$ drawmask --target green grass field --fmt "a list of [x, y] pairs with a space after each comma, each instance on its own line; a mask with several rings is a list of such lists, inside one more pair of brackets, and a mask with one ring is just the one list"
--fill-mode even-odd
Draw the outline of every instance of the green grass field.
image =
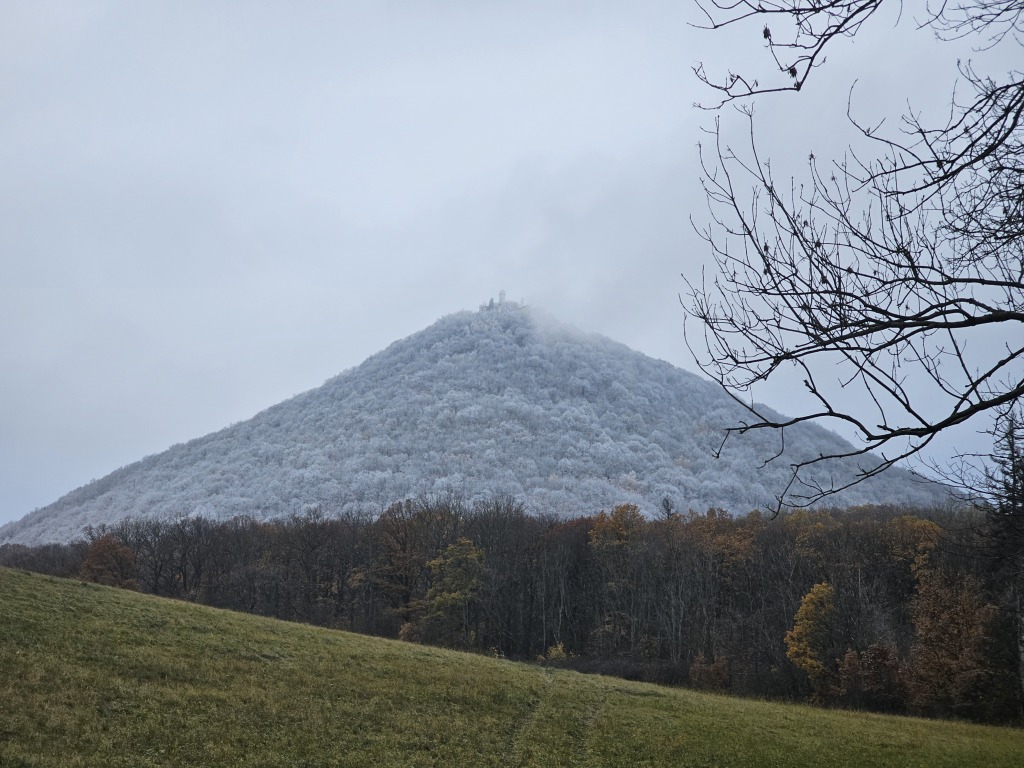
[[76, 582], [0, 569], [0, 766], [377, 766], [977, 766], [1024, 766], [1024, 731], [844, 712], [751, 701], [583, 675], [248, 616]]

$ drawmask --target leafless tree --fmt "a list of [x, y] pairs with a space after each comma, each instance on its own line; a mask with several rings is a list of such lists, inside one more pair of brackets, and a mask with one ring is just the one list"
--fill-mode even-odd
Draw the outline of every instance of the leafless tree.
[[[812, 153], [804, 182], [779, 178], [756, 142], [751, 97], [781, 91], [800, 91], [824, 61], [825, 51], [839, 38], [856, 36], [882, 5], [883, 0], [790, 0], [783, 2], [709, 0], [700, 4], [709, 30], [746, 25], [766, 46], [770, 70], [759, 78], [731, 71], [718, 80], [699, 64], [695, 76], [718, 94], [716, 108], [732, 102], [749, 120], [749, 145], [736, 151], [725, 142], [717, 116], [700, 156], [711, 219], [696, 227], [711, 248], [718, 270], [713, 279], [689, 280], [683, 300], [690, 321], [686, 337], [701, 367], [750, 409], [751, 419], [733, 430], [778, 429], [808, 421], [852, 427], [861, 441], [842, 457], [859, 457], [858, 482], [925, 448], [940, 433], [969, 421], [996, 423], [1024, 396], [1024, 72], [1011, 70], [997, 79], [977, 72], [971, 63], [959, 63], [962, 84], [952, 92], [946, 119], [929, 125], [914, 113], [904, 114], [899, 130], [889, 133], [851, 118], [871, 156], [851, 149], [845, 159], [819, 164]], [[1024, 0], [963, 0], [926, 7], [918, 23], [946, 42], [968, 37], [978, 47], [1013, 46], [1024, 63]], [[799, 415], [781, 420], [747, 401], [752, 387], [795, 365], [816, 405]], [[804, 506], [842, 489], [803, 480], [801, 468], [837, 456], [822, 456], [794, 466], [793, 481], [779, 500], [780, 506]], [[826, 373], [840, 369], [838, 386], [868, 394], [872, 406], [852, 408]]]

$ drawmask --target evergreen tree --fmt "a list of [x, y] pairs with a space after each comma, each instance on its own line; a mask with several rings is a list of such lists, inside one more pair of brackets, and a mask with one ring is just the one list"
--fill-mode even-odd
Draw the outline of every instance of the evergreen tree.
[[993, 465], [986, 474], [986, 489], [988, 498], [986, 508], [992, 533], [996, 536], [999, 551], [1001, 555], [1017, 561], [1018, 571], [1024, 550], [1024, 415], [1015, 410], [1006, 414], [1001, 428], [997, 434], [991, 459]]
[[1016, 659], [1019, 685], [1020, 701], [1024, 706], [1024, 417], [1018, 409], [1009, 411], [1004, 417], [1002, 427], [998, 432], [991, 457], [992, 466], [986, 473], [985, 488], [987, 499], [984, 503], [988, 530], [1000, 570], [1005, 570], [1007, 591], [1006, 604], [1013, 617], [1013, 622], [1016, 632]]

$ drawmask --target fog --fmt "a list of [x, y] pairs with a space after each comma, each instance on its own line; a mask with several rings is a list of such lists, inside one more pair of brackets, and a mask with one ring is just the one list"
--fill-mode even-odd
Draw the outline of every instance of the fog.
[[[708, 250], [690, 222], [706, 218], [696, 147], [714, 116], [692, 105], [713, 100], [690, 71], [699, 60], [717, 71], [763, 58], [761, 40], [695, 30], [696, 6], [664, 0], [630, 2], [374, 2], [316, 3], [124, 2], [5, 2], [0, 9], [0, 523], [16, 518], [126, 463], [245, 418], [361, 362], [372, 353], [454, 311], [475, 308], [500, 292], [683, 368], [695, 368], [682, 336], [681, 275], [698, 276]], [[839, 48], [807, 92], [758, 103], [758, 127], [778, 165], [799, 173], [808, 151], [835, 156], [853, 139], [844, 115], [853, 80], [853, 104], [870, 115], [901, 110], [910, 94], [925, 109], [941, 109], [955, 75], [955, 58], [907, 20], [890, 17]], [[800, 406], [786, 383], [758, 395], [781, 411]], [[721, 114], [734, 139], [743, 125], [728, 108]]]

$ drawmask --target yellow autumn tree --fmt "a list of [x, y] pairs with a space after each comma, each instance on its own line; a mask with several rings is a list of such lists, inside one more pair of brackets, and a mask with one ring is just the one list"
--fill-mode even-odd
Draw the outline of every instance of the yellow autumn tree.
[[835, 664], [835, 642], [838, 614], [834, 589], [830, 584], [824, 582], [814, 585], [803, 598], [794, 618], [794, 627], [785, 636], [788, 657], [792, 663], [807, 674], [812, 686], [814, 700], [820, 703], [829, 697], [834, 687], [836, 675]]

